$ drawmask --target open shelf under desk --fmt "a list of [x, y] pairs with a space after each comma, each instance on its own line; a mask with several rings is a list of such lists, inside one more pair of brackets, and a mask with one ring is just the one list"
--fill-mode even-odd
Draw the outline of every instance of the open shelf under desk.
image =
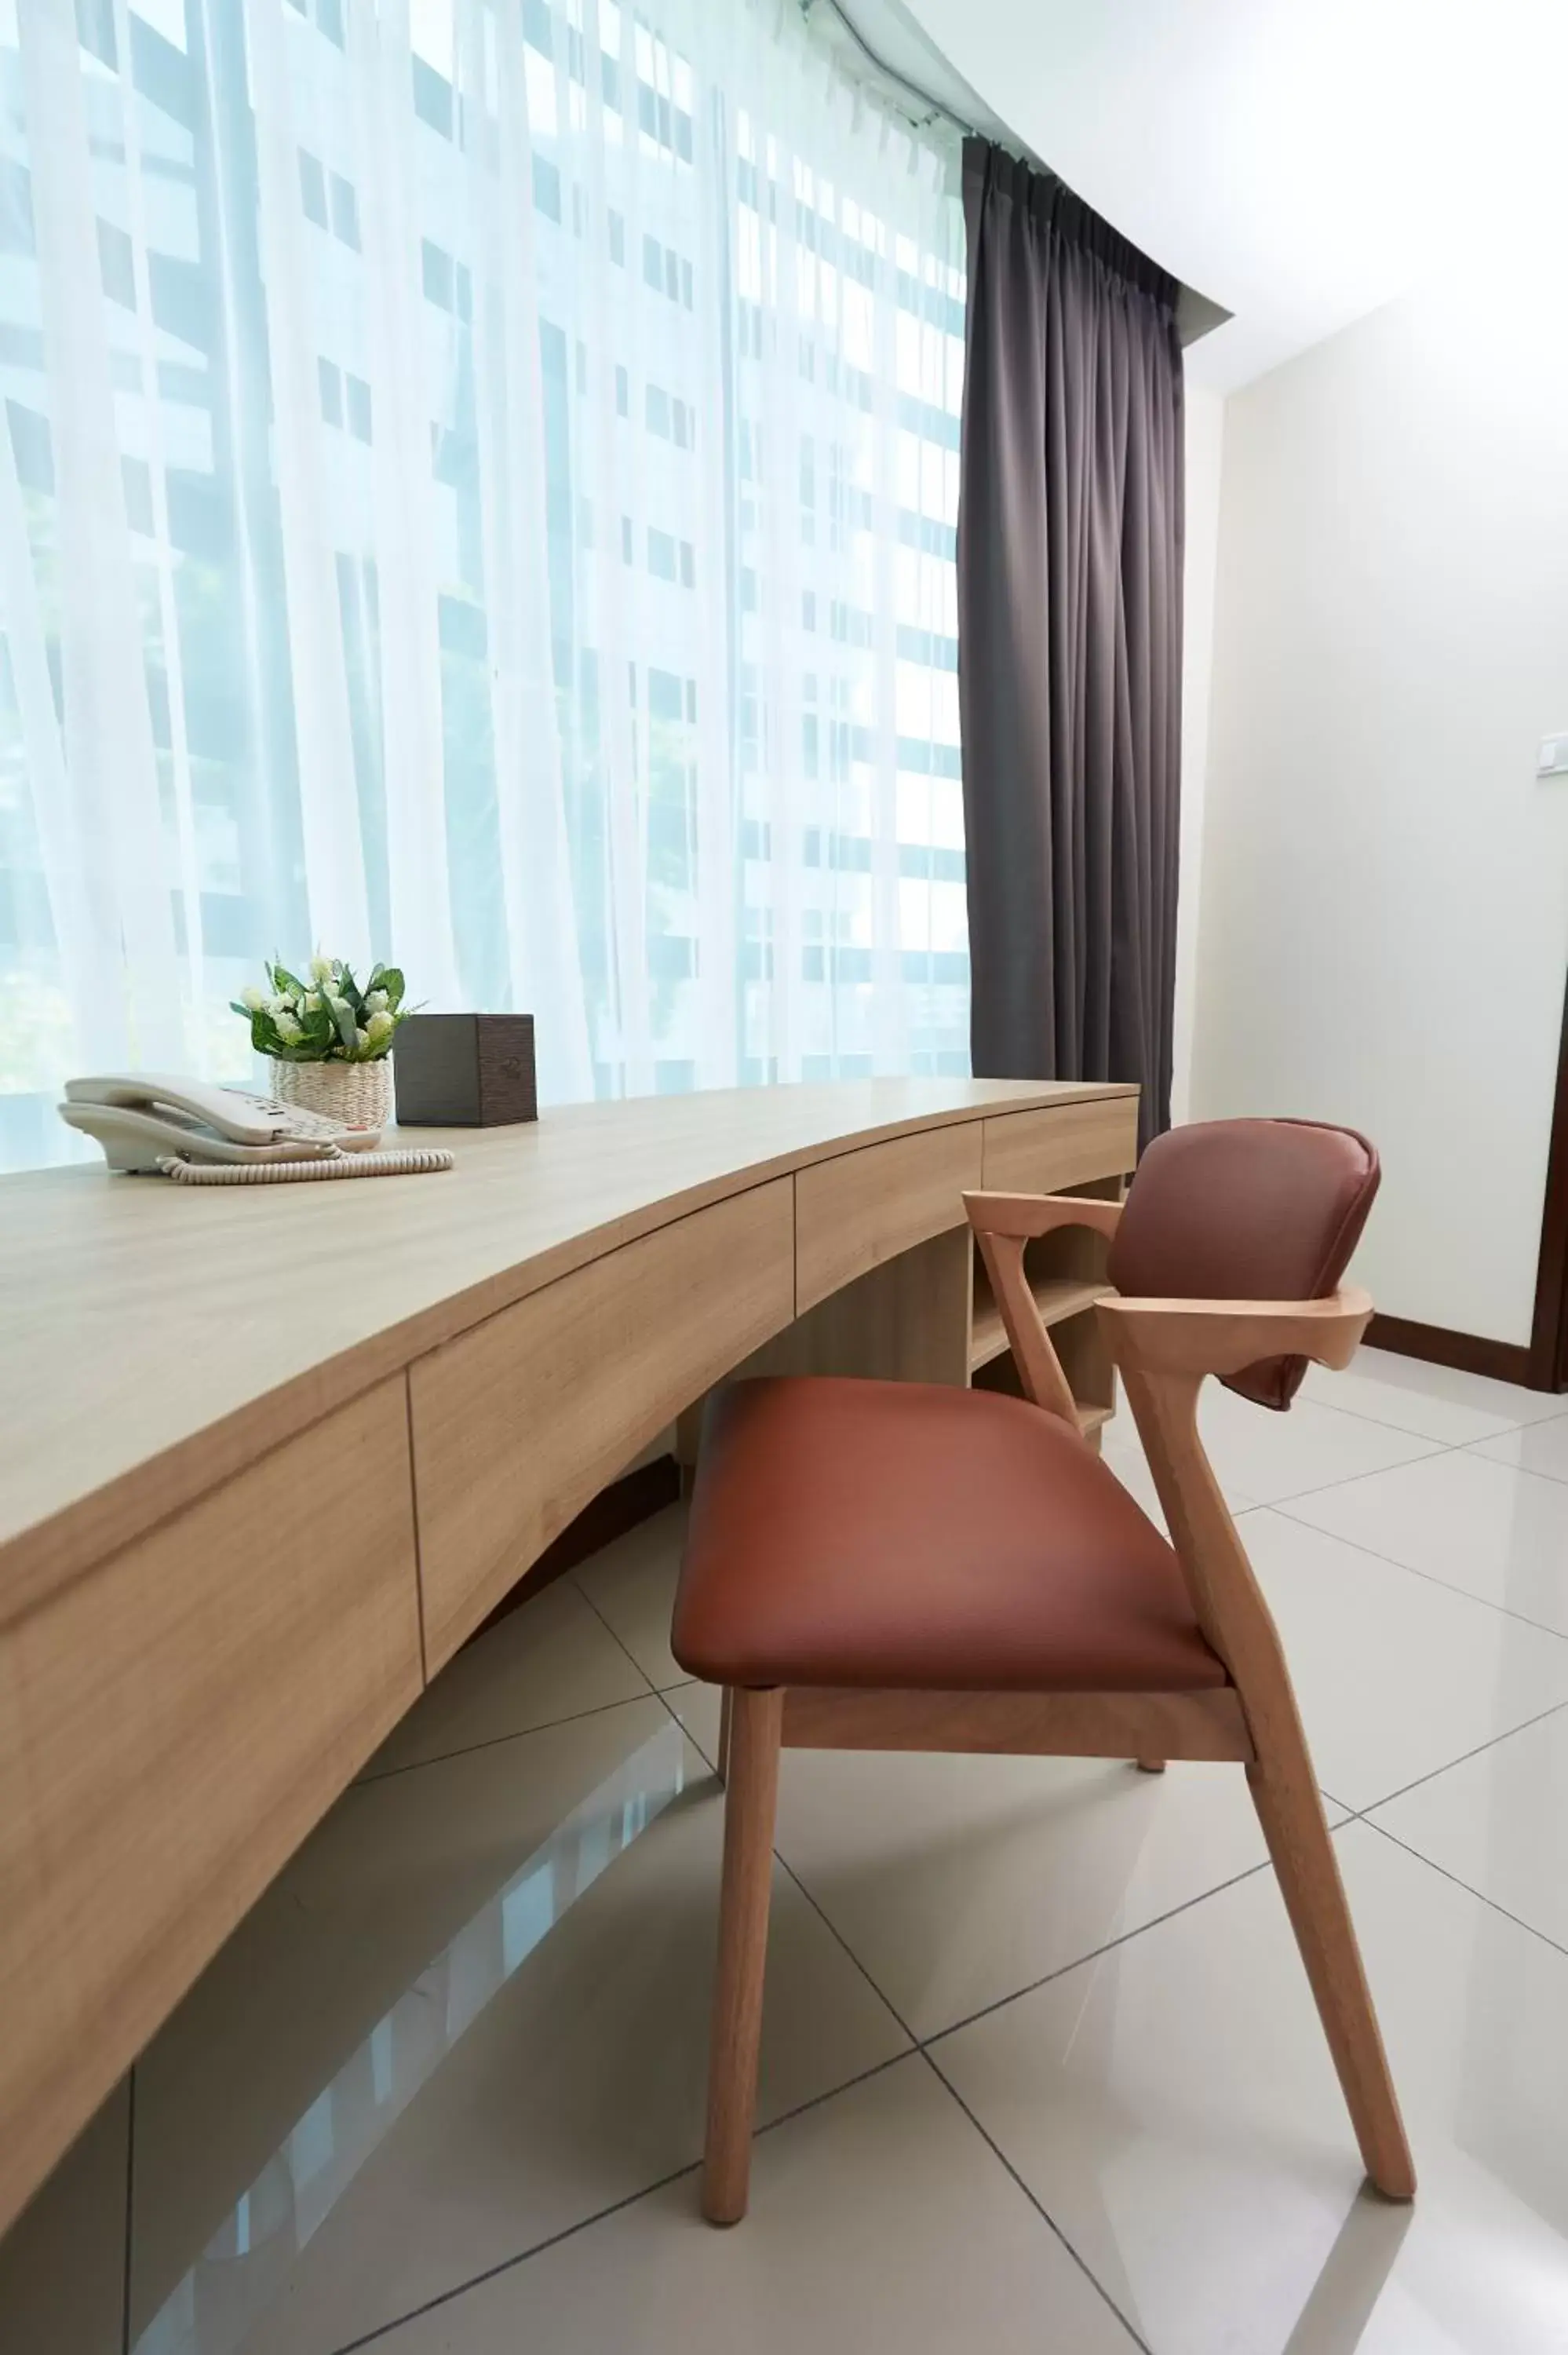
[[[1031, 1287], [1044, 1323], [1048, 1327], [1086, 1311], [1113, 1289], [1107, 1283], [1068, 1277], [1044, 1277], [1033, 1280]], [[987, 1285], [979, 1287], [973, 1312], [970, 1354], [971, 1372], [1005, 1353], [1009, 1345], [1000, 1309]]]
[[[1116, 1414], [1115, 1398], [1103, 1395], [1104, 1384], [1097, 1379], [1085, 1386], [1103, 1392], [1097, 1397], [1084, 1396], [1074, 1381], [1075, 1412], [1079, 1429], [1098, 1449], [1100, 1430]], [[1012, 1355], [1005, 1351], [978, 1370], [974, 1378], [975, 1387], [1001, 1391], [1015, 1398], [1023, 1394]]]

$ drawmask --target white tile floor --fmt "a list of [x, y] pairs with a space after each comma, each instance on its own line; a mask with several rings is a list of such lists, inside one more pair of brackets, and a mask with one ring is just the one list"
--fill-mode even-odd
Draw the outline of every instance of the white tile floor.
[[[989, 2350], [1060, 2355], [1563, 2355], [1568, 2349], [1568, 1404], [1370, 1352], [1279, 1419], [1215, 1393], [1203, 1425], [1289, 1651], [1423, 2179], [1414, 2211], [1367, 2193], [1284, 1913], [1235, 1770], [1178, 1765], [1157, 1780], [1115, 1764], [790, 1754], [783, 1764], [754, 2212], [733, 2234], [700, 2226], [694, 2196], [721, 1828], [712, 1693], [682, 1681], [667, 1644], [679, 1515], [637, 1531], [460, 1657], [249, 1918], [0, 2250], [0, 2347], [8, 2355], [509, 2355]], [[1149, 1480], [1128, 1425], [1113, 1425], [1107, 1458], [1141, 1497]]]

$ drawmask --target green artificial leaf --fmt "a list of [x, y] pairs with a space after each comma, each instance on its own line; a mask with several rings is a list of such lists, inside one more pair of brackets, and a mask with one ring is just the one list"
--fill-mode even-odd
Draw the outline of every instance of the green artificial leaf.
[[352, 1007], [341, 999], [331, 1008], [339, 1039], [347, 1056], [352, 1058], [355, 1052], [356, 1041], [356, 1027]]
[[339, 983], [340, 993], [354, 1009], [357, 1022], [362, 1024], [364, 1019], [364, 996], [350, 969], [344, 966], [340, 969]]
[[383, 985], [383, 977], [387, 969], [378, 959], [372, 970], [366, 986], [366, 996]]
[[289, 970], [275, 962], [270, 969], [275, 992], [281, 993], [285, 991], [297, 995], [302, 995], [306, 986]]
[[405, 993], [405, 978], [401, 970], [395, 967], [378, 967], [378, 976], [372, 985], [386, 991], [388, 998], [388, 1010], [397, 1012]]

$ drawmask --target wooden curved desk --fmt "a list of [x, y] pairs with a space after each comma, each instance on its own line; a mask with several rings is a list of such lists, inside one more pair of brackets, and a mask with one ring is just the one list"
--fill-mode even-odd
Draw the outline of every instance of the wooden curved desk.
[[994, 1343], [975, 1330], [964, 1187], [1048, 1190], [1118, 1181], [1135, 1159], [1136, 1091], [1101, 1086], [878, 1080], [558, 1110], [532, 1128], [450, 1134], [459, 1162], [450, 1176], [355, 1186], [186, 1190], [83, 1167], [0, 1180], [0, 2232], [244, 1913], [445, 1661], [573, 1514], [712, 1385], [740, 1367], [778, 1364], [960, 1380]]

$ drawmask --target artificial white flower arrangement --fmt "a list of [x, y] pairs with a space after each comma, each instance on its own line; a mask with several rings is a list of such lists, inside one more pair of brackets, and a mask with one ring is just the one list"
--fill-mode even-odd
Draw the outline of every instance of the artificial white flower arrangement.
[[317, 954], [310, 962], [308, 981], [302, 981], [275, 961], [265, 967], [270, 987], [247, 986], [232, 1007], [249, 1021], [252, 1045], [257, 1051], [280, 1061], [305, 1063], [376, 1061], [387, 1056], [408, 1008], [404, 1007], [405, 983], [401, 970], [376, 964], [362, 991], [346, 964]]

